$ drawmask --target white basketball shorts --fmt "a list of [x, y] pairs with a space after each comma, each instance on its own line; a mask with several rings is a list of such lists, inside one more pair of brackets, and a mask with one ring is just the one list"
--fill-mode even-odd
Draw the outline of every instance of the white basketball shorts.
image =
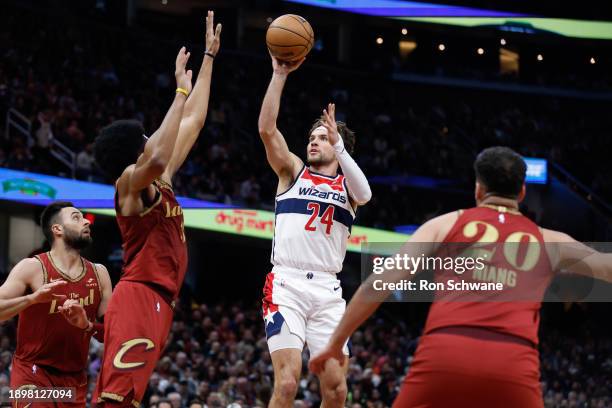
[[[294, 348], [301, 350], [307, 345], [311, 357], [315, 356], [325, 348], [333, 332], [339, 323], [345, 311], [346, 303], [342, 296], [342, 289], [339, 281], [334, 273], [300, 270], [291, 268], [275, 266], [272, 272], [268, 273], [264, 287], [263, 314], [266, 333], [270, 353], [281, 349]], [[348, 347], [345, 343], [344, 354], [349, 355]]]

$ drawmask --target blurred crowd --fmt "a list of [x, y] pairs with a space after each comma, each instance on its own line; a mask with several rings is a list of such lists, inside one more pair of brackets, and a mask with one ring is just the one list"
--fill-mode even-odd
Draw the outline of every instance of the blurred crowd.
[[[374, 202], [360, 211], [358, 223], [385, 228], [407, 224], [419, 224], [437, 212], [453, 209], [457, 201], [466, 206], [473, 183], [471, 165], [478, 150], [497, 143], [511, 146], [526, 156], [545, 157], [566, 168], [593, 191], [608, 200], [612, 199], [612, 179], [607, 161], [609, 130], [612, 124], [608, 102], [565, 99], [544, 96], [436, 87], [390, 81], [386, 75], [375, 76], [307, 63], [289, 79], [282, 102], [278, 125], [293, 151], [304, 158], [308, 129], [329, 100], [338, 104], [338, 119], [347, 121], [357, 134], [356, 159], [373, 182]], [[0, 122], [4, 122], [8, 108], [13, 108], [31, 120], [30, 142], [13, 129], [10, 138], [0, 140], [0, 166], [70, 176], [70, 170], [49, 154], [50, 143], [56, 139], [75, 152], [77, 178], [102, 182], [92, 154], [92, 143], [100, 128], [118, 118], [138, 118], [149, 132], [156, 130], [170, 102], [174, 86], [172, 62], [180, 41], [171, 37], [161, 39], [137, 27], [125, 30], [67, 20], [59, 31], [56, 19], [18, 18], [13, 12], [0, 16], [0, 40], [4, 45], [0, 62]], [[215, 64], [212, 95], [205, 129], [175, 182], [175, 190], [182, 195], [271, 210], [277, 182], [267, 163], [257, 131], [257, 114], [271, 74], [270, 60], [260, 55], [247, 55], [223, 49]], [[430, 196], [426, 208], [413, 201], [393, 198], [404, 187], [404, 177], [421, 176], [441, 181], [469, 195], [454, 198]], [[202, 44], [193, 44], [192, 64], [196, 73], [202, 56]]]
[[[260, 307], [235, 303], [206, 305], [192, 303], [177, 310], [164, 354], [149, 382], [149, 387], [143, 402], [145, 407], [169, 408], [224, 407], [265, 407], [271, 395], [273, 380], [273, 370], [265, 339]], [[542, 370], [542, 389], [546, 407], [580, 407], [603, 408], [612, 405], [612, 340], [608, 337], [592, 334], [588, 330], [580, 334], [568, 335], [543, 326], [540, 349]], [[419, 328], [413, 323], [409, 324], [385, 309], [373, 317], [354, 334], [351, 340], [351, 356], [348, 372], [348, 395], [347, 406], [353, 408], [377, 408], [390, 407], [408, 370], [419, 339]], [[5, 392], [10, 374], [9, 367], [15, 343], [15, 321], [0, 326], [0, 387]], [[317, 407], [320, 403], [318, 380], [306, 369], [309, 356], [304, 352], [302, 375], [295, 407]], [[89, 368], [90, 388], [93, 391], [102, 353], [101, 344], [92, 343]]]
[[[410, 84], [306, 62], [288, 81], [277, 123], [293, 152], [304, 158], [308, 129], [329, 101], [337, 103], [337, 119], [347, 121], [357, 136], [355, 157], [369, 178], [379, 177], [383, 180], [372, 184], [374, 200], [359, 213], [359, 223], [384, 228], [402, 224], [417, 224], [468, 199], [473, 180], [471, 167], [476, 151], [496, 143], [511, 146], [526, 156], [545, 157], [564, 167], [606, 200], [612, 199], [612, 180], [608, 158], [611, 124], [610, 103]], [[30, 142], [12, 129], [10, 139], [0, 138], [0, 167], [68, 176], [71, 171], [50, 155], [49, 145], [56, 139], [75, 152], [78, 179], [103, 182], [92, 155], [92, 143], [100, 128], [119, 118], [138, 118], [152, 133], [163, 119], [174, 89], [173, 64], [175, 54], [182, 42], [171, 36], [161, 39], [143, 29], [125, 30], [68, 20], [60, 22], [35, 14], [28, 17], [7, 12], [0, 15], [0, 124], [4, 128], [7, 110], [13, 108], [31, 121]], [[206, 305], [193, 303], [178, 309], [165, 353], [149, 383], [145, 405], [159, 408], [208, 407], [265, 407], [272, 391], [272, 367], [258, 305]], [[272, 209], [277, 181], [269, 167], [257, 131], [258, 112], [272, 70], [268, 58], [224, 50], [215, 61], [212, 95], [205, 130], [173, 185], [179, 194], [209, 200]], [[546, 407], [607, 407], [611, 405], [612, 341], [586, 332], [572, 336], [544, 330], [541, 343], [542, 385]], [[389, 407], [400, 386], [418, 342], [419, 329], [378, 314], [352, 337], [348, 407]], [[454, 190], [466, 191], [464, 195], [440, 197], [433, 192], [421, 191], [417, 200], [399, 192], [403, 188], [402, 177], [421, 176], [447, 181]], [[0, 325], [0, 391], [6, 393], [15, 341], [15, 321]], [[306, 369], [306, 353], [296, 407], [319, 406], [318, 382]], [[93, 342], [89, 370], [92, 388], [100, 366], [101, 346]], [[193, 44], [192, 67], [197, 72], [202, 54], [202, 44]], [[396, 176], [398, 182], [384, 180]]]

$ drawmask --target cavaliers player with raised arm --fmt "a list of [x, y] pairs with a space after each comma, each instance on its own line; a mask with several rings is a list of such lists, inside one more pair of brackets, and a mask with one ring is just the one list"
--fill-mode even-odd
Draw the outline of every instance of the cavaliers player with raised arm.
[[[263, 309], [268, 345], [274, 368], [274, 390], [269, 407], [293, 407], [301, 372], [301, 354], [306, 343], [312, 356], [324, 347], [345, 310], [345, 303], [336, 274], [341, 271], [352, 224], [357, 206], [367, 203], [372, 195], [366, 177], [350, 155], [354, 145], [354, 135], [343, 122], [335, 122], [335, 106], [331, 103], [310, 129], [306, 166], [298, 156], [290, 152], [283, 136], [276, 126], [282, 91], [288, 75], [300, 66], [304, 59], [292, 63], [280, 61], [273, 57], [273, 75], [262, 105], [259, 121], [259, 132], [265, 146], [268, 162], [278, 177], [275, 228], [271, 260], [274, 267], [267, 277], [264, 289]], [[330, 364], [319, 376], [322, 394], [322, 407], [344, 407], [347, 392], [345, 376], [348, 358]], [[348, 356], [348, 348], [343, 344], [343, 354]]]
[[[409, 257], [429, 256], [456, 243], [468, 244], [490, 253], [486, 277], [474, 269], [473, 280], [503, 282], [506, 289], [521, 288], [519, 296], [510, 298], [497, 294], [502, 301], [474, 301], [475, 295], [468, 296], [466, 301], [434, 301], [408, 374], [393, 407], [543, 407], [539, 378], [538, 334], [539, 312], [544, 292], [556, 271], [586, 275], [612, 282], [612, 254], [600, 253], [576, 241], [564, 233], [541, 228], [520, 213], [518, 207], [525, 195], [526, 165], [520, 155], [505, 147], [492, 147], [482, 151], [475, 160], [476, 184], [475, 191], [476, 207], [439, 216], [427, 222], [416, 231], [402, 251]], [[331, 361], [342, 359], [342, 346], [349, 337], [377, 308], [390, 292], [373, 289], [372, 279], [368, 279], [354, 295], [342, 320], [324, 351], [311, 360], [310, 367], [315, 374]], [[412, 277], [407, 270], [385, 271], [385, 282], [398, 282]], [[518, 242], [523, 243], [524, 261], [518, 262], [516, 256]]]
[[209, 11], [206, 21], [206, 48], [198, 78], [192, 92], [191, 71], [185, 71], [189, 55], [183, 46], [177, 57], [175, 74], [178, 87], [174, 101], [160, 127], [149, 139], [144, 138], [142, 125], [134, 121], [118, 121], [103, 129], [96, 140], [95, 155], [99, 165], [116, 184], [115, 205], [116, 215], [123, 243], [123, 274], [116, 287], [105, 318], [105, 347], [102, 367], [98, 379], [96, 401], [98, 405], [138, 406], [145, 392], [149, 378], [164, 348], [173, 318], [173, 307], [183, 282], [187, 267], [187, 248], [185, 240], [183, 212], [172, 190], [172, 178], [186, 158], [202, 129], [207, 112], [213, 63], [220, 44], [221, 24], [214, 29], [213, 12]]
[[[66, 387], [74, 388], [73, 403], [41, 403], [35, 405], [40, 407], [85, 406], [88, 380], [86, 370], [91, 336], [103, 340], [103, 326], [95, 321], [104, 315], [112, 290], [111, 282], [107, 269], [102, 265], [93, 263], [80, 256], [80, 251], [92, 242], [89, 221], [69, 202], [55, 202], [44, 208], [41, 217], [41, 227], [51, 246], [50, 251], [21, 261], [15, 266], [0, 289], [0, 320], [4, 321], [18, 314], [17, 345], [13, 358], [10, 379], [11, 389]], [[70, 323], [62, 316], [64, 300], [80, 303], [85, 314]], [[22, 403], [17, 401], [14, 406], [26, 406], [28, 402]]]

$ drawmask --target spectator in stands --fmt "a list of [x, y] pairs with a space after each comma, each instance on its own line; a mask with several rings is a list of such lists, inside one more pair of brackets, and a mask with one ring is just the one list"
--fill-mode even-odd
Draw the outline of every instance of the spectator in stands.
[[171, 402], [166, 398], [162, 398], [164, 399], [160, 399], [157, 403], [156, 408], [173, 408], [173, 406]]
[[32, 164], [32, 158], [24, 144], [21, 140], [17, 140], [19, 141], [15, 141], [15, 146], [13, 150], [9, 155], [6, 161], [6, 166], [9, 168], [19, 170], [30, 171]]
[[242, 200], [247, 206], [251, 207], [255, 206], [260, 202], [259, 197], [260, 187], [255, 176], [251, 175], [250, 177], [242, 182], [240, 188], [240, 195]]
[[188, 404], [188, 408], [202, 408], [204, 407], [203, 403], [199, 400], [197, 399], [195, 399], [189, 402], [191, 403]]
[[53, 114], [51, 110], [47, 109], [40, 112], [37, 116], [37, 121], [34, 125], [35, 146], [36, 150], [34, 154], [43, 153], [48, 152], [50, 146], [50, 142], [53, 137], [52, 125], [53, 121]]
[[149, 401], [149, 407], [157, 407], [158, 404], [161, 399], [161, 396], [158, 394], [154, 394], [150, 396]]
[[208, 397], [206, 403], [205, 408], [226, 408], [227, 405], [224, 396], [220, 393], [218, 393], [214, 392], [216, 393], [211, 393]]
[[77, 178], [90, 181], [93, 174], [95, 159], [93, 153], [93, 143], [89, 143], [76, 157], [77, 171]]
[[167, 395], [167, 399], [171, 402], [172, 408], [181, 408], [183, 407], [181, 395], [177, 392], [172, 392]]
[[74, 150], [78, 150], [83, 146], [85, 139], [85, 135], [83, 131], [79, 127], [78, 121], [73, 119], [70, 122], [69, 126], [65, 129], [65, 133], [67, 137], [67, 142], [68, 146]]

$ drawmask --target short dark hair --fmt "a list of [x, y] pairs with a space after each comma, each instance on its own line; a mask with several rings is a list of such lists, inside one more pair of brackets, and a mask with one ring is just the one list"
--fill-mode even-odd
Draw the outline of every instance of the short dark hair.
[[[355, 133], [351, 129], [347, 127], [346, 123], [339, 121], [336, 122], [338, 131], [342, 138], [344, 143], [345, 149], [351, 154], [353, 153], [355, 145]], [[322, 116], [314, 122], [310, 130], [308, 135], [310, 136], [315, 129], [321, 126], [324, 126], [325, 118]]]
[[58, 201], [50, 204], [45, 207], [41, 214], [40, 220], [40, 224], [44, 234], [49, 244], [53, 244], [54, 238], [51, 228], [53, 224], [57, 223], [57, 217], [62, 209], [68, 207], [74, 207], [74, 204], [72, 202], [64, 201]]
[[117, 180], [129, 165], [136, 163], [142, 147], [145, 142], [143, 125], [138, 120], [118, 120], [103, 128], [99, 134], [95, 141], [94, 152], [95, 159], [98, 167], [107, 177], [113, 181]]
[[507, 147], [496, 146], [484, 149], [478, 155], [474, 163], [474, 167], [477, 181], [484, 185], [488, 193], [510, 198], [518, 198], [525, 180], [527, 167], [525, 162], [521, 156], [513, 150]]

